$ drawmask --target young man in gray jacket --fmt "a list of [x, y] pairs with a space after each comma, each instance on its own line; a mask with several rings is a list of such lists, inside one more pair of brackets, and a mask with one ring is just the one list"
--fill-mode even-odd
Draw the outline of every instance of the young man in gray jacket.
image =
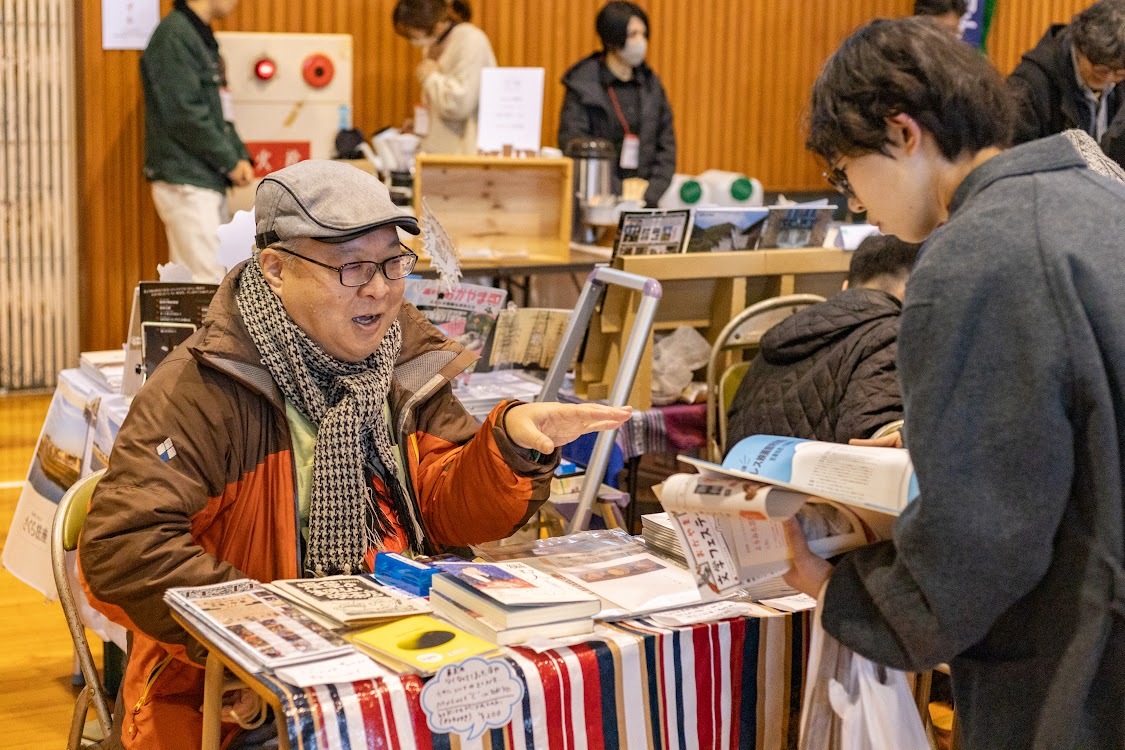
[[1125, 519], [1125, 187], [1091, 171], [1066, 136], [1055, 136], [1003, 151], [1012, 123], [1002, 81], [982, 56], [921, 19], [877, 20], [853, 34], [826, 64], [813, 90], [809, 147], [828, 161], [833, 182], [884, 231], [925, 245], [910, 280], [900, 328], [898, 364], [904, 396], [907, 440], [922, 493], [897, 520], [893, 539], [847, 554], [835, 569], [809, 552], [798, 529], [789, 529], [796, 559], [787, 580], [810, 594], [823, 593], [823, 624], [830, 634], [865, 657], [902, 670], [923, 670], [945, 661], [952, 667], [955, 702], [968, 750], [1125, 748]]

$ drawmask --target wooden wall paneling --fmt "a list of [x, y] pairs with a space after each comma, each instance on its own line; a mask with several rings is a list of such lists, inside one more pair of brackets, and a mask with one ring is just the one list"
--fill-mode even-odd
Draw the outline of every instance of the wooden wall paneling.
[[1034, 47], [1050, 25], [1054, 23], [1068, 23], [1075, 14], [1092, 4], [1092, 0], [1027, 0], [1016, 2], [1001, 0], [997, 4], [988, 42], [989, 55], [1000, 72], [1006, 75], [1017, 65], [1022, 54]]
[[[678, 170], [692, 174], [712, 167], [742, 171], [759, 178], [770, 190], [823, 189], [822, 166], [804, 150], [804, 122], [809, 90], [822, 63], [848, 34], [870, 18], [908, 14], [912, 0], [645, 0], [653, 28], [649, 60], [665, 84], [674, 109], [679, 151]], [[155, 277], [155, 265], [167, 258], [166, 241], [142, 175], [143, 121], [138, 52], [102, 51], [100, 3], [75, 2], [79, 17], [80, 206], [82, 349], [117, 347], [124, 336], [132, 289], [138, 279]], [[218, 26], [225, 30], [345, 33], [354, 34], [354, 122], [366, 132], [403, 122], [420, 96], [414, 72], [421, 53], [396, 36], [390, 21], [395, 0], [242, 0], [233, 15]], [[564, 93], [559, 78], [575, 61], [599, 48], [593, 22], [602, 0], [473, 0], [474, 20], [491, 37], [500, 65], [546, 67], [543, 144], [556, 145], [558, 113]], [[1066, 21], [1089, 0], [1000, 0], [992, 26], [990, 56], [1006, 74], [1051, 22]], [[161, 0], [162, 14], [171, 10], [171, 0]]]

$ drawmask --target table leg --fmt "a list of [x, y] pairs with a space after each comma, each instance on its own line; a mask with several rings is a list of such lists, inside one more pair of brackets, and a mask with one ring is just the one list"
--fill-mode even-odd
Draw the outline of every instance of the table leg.
[[638, 514], [639, 470], [641, 455], [629, 457], [625, 463], [627, 475], [627, 490], [629, 497], [629, 502], [626, 508], [625, 520], [627, 533], [632, 534], [638, 533], [635, 530]]
[[276, 726], [278, 737], [278, 746], [279, 750], [291, 750], [289, 738], [287, 721], [283, 713], [280, 709], [275, 707], [274, 712]]
[[205, 668], [205, 677], [203, 707], [203, 721], [202, 750], [219, 750], [221, 741], [221, 717], [224, 680], [224, 667], [215, 649], [208, 652]]

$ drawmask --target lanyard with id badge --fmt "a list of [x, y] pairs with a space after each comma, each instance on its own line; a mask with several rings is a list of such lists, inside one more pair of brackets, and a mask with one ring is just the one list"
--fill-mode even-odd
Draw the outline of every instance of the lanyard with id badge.
[[619, 165], [621, 169], [630, 170], [635, 170], [639, 168], [639, 160], [640, 140], [638, 136], [632, 133], [631, 129], [624, 115], [616, 95], [612, 86], [608, 86], [607, 91], [619, 120], [625, 133], [621, 149]]

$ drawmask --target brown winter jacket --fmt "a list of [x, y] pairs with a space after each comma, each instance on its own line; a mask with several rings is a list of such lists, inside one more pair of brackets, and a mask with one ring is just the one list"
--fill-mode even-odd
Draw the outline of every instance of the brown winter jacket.
[[[237, 309], [237, 272], [221, 284], [203, 327], [162, 363], [136, 397], [118, 437], [107, 470], [94, 495], [80, 542], [80, 569], [95, 607], [132, 631], [134, 638], [124, 686], [125, 712], [123, 744], [135, 748], [181, 748], [200, 746], [204, 650], [171, 619], [162, 597], [168, 587], [210, 584], [248, 577], [262, 581], [300, 577], [301, 566], [292, 443], [282, 394], [262, 364]], [[405, 303], [399, 317], [404, 338], [389, 397], [394, 437], [406, 458], [408, 479], [429, 546], [466, 545], [505, 537], [521, 524], [547, 495], [554, 462], [534, 463], [508, 439], [502, 427], [503, 404], [479, 427], [452, 394], [450, 381], [475, 358], [430, 325], [413, 307]]]

